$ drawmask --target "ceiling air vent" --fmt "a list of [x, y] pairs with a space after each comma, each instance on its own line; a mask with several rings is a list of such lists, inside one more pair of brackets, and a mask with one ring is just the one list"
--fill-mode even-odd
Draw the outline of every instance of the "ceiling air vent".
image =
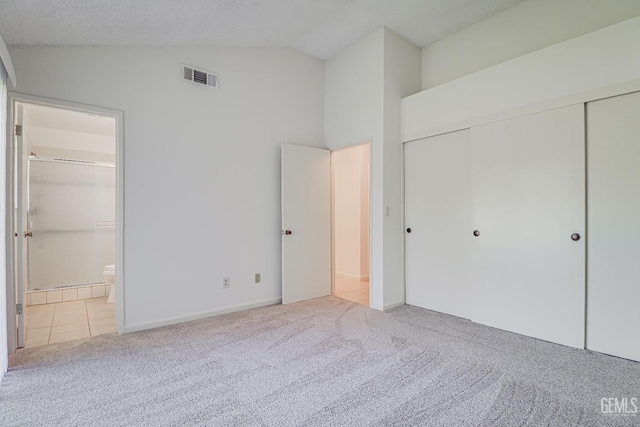
[[219, 83], [219, 77], [217, 74], [192, 67], [188, 65], [182, 64], [182, 77], [185, 81], [189, 81], [197, 84], [204, 85], [210, 88], [214, 89], [218, 89]]

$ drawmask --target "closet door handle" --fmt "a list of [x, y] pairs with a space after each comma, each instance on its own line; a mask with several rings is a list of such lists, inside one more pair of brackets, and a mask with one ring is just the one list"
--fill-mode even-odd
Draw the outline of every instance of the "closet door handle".
[[474, 236], [476, 237], [480, 236], [480, 231], [478, 230], [474, 230], [473, 233]]
[[411, 228], [407, 228], [406, 231], [407, 233], [411, 233], [412, 231], [412, 229]]
[[573, 233], [571, 236], [571, 239], [574, 241], [579, 241], [581, 239], [581, 235], [577, 233]]

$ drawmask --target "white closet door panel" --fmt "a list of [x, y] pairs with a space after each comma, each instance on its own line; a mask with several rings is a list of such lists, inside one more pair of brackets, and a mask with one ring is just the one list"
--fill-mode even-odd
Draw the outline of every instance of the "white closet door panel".
[[469, 284], [470, 264], [470, 198], [469, 129], [424, 139], [405, 144], [405, 223], [412, 233], [406, 233], [406, 303], [413, 305], [465, 318], [469, 317], [470, 288]]
[[640, 92], [589, 103], [587, 107], [588, 211], [588, 223], [587, 348], [612, 355], [640, 361], [640, 132]]
[[585, 229], [585, 191], [584, 106], [576, 105], [471, 128], [473, 228], [480, 231], [480, 235], [472, 240], [472, 285], [474, 289], [474, 308], [472, 320], [487, 325], [549, 341], [579, 348], [584, 348], [585, 268], [585, 240], [573, 241], [571, 235], [578, 232], [583, 237]]

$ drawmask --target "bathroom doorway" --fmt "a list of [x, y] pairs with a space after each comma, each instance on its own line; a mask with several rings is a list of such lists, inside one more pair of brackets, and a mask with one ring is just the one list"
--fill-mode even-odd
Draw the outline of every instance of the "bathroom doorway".
[[13, 218], [15, 241], [14, 249], [16, 314], [16, 348], [37, 346], [117, 332], [117, 317], [122, 317], [116, 285], [117, 260], [121, 252], [121, 188], [118, 154], [120, 136], [118, 123], [121, 113], [81, 106], [16, 96], [12, 100], [14, 130], [13, 171], [15, 208]]
[[332, 152], [333, 216], [333, 262], [334, 278], [333, 295], [360, 304], [370, 306], [370, 284], [369, 280], [370, 260], [370, 143], [352, 147]]

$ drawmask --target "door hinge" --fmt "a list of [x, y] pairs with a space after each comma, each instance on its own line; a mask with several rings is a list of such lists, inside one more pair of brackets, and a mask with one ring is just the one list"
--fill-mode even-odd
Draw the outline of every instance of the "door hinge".
[[16, 304], [16, 314], [19, 315], [23, 314], [23, 305], [21, 304]]
[[22, 125], [15, 125], [15, 135], [18, 136], [22, 136]]

